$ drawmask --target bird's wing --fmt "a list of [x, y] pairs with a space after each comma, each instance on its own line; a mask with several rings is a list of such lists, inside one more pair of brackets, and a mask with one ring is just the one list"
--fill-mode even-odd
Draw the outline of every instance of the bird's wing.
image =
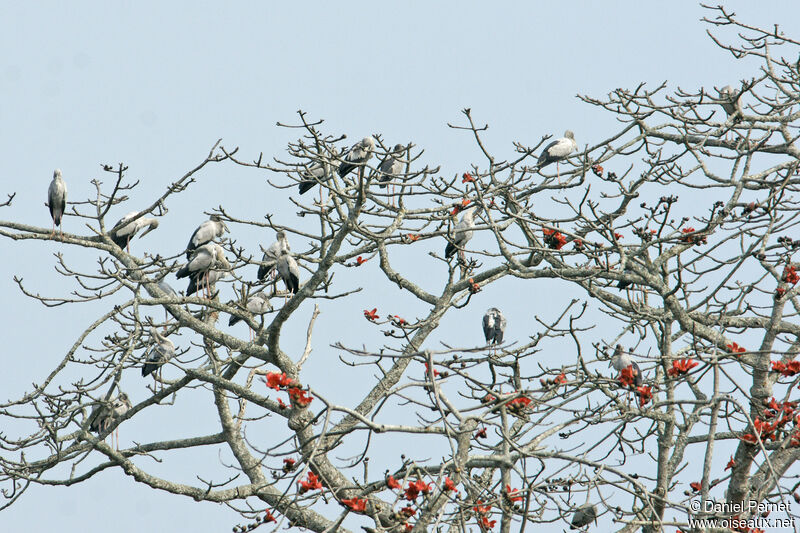
[[491, 339], [492, 335], [493, 323], [493, 318], [491, 313], [486, 313], [483, 317], [482, 323], [483, 325], [483, 330], [487, 343]]

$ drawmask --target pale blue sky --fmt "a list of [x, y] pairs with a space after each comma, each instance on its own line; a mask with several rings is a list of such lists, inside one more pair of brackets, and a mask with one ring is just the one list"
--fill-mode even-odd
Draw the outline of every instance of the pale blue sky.
[[[0, 209], [0, 218], [49, 227], [50, 221], [44, 202], [54, 167], [62, 168], [72, 202], [93, 194], [89, 179], [103, 177], [98, 164], [125, 162], [141, 184], [113, 219], [150, 202], [169, 183], [200, 161], [219, 137], [227, 147], [239, 146], [243, 159], [281, 155], [294, 134], [275, 127], [276, 121], [293, 122], [298, 108], [326, 121], [327, 131], [347, 133], [349, 140], [380, 132], [389, 143], [412, 141], [426, 149], [426, 161], [442, 165], [442, 175], [450, 176], [481, 160], [469, 137], [449, 129], [445, 123], [461, 121], [460, 109], [470, 106], [478, 123], [489, 122], [488, 147], [509, 153], [514, 139], [534, 145], [541, 136], [573, 129], [579, 145], [595, 142], [616, 128], [613, 117], [578, 101], [576, 92], [598, 96], [616, 88], [668, 80], [671, 87], [722, 86], [754, 73], [711, 44], [699, 19], [704, 12], [693, 3], [597, 2], [457, 2], [434, 3], [326, 3], [116, 2], [100, 3], [34, 2], [0, 5], [0, 125], [0, 147], [0, 200], [17, 191], [13, 207]], [[229, 531], [238, 516], [225, 508], [153, 492], [118, 473], [107, 473], [71, 489], [34, 489], [0, 517], [4, 531], [169, 531]], [[18, 395], [47, 372], [93, 316], [88, 306], [49, 310], [21, 296], [11, 278], [20, 274], [33, 291], [65, 294], [61, 278], [52, 270], [57, 243], [0, 241], [0, 291], [6, 303], [0, 310], [5, 339], [4, 370], [0, 379], [1, 399]], [[134, 245], [166, 254], [182, 246], [205, 212], [219, 204], [253, 219], [272, 212], [284, 223], [292, 223], [295, 211], [285, 198], [290, 192], [275, 193], [263, 185], [263, 175], [228, 165], [213, 168], [175, 204], [159, 230]], [[800, 22], [793, 2], [733, 2], [740, 18], [757, 24], [788, 23], [787, 32], [800, 36]], [[319, 351], [335, 340], [346, 321], [330, 313], [322, 315], [317, 331]], [[504, 304], [512, 326], [531, 321], [531, 311], [511, 300]], [[245, 230], [235, 236], [250, 249], [273, 240]], [[446, 322], [443, 339], [464, 319], [479, 321], [484, 303], [471, 316]], [[378, 297], [374, 293], [353, 300], [354, 314]], [[191, 481], [192, 463], [169, 466]], [[68, 216], [65, 230], [88, 233]], [[311, 309], [292, 328], [302, 333]], [[129, 427], [121, 428], [123, 444], [134, 438]], [[132, 380], [129, 393], [140, 400], [143, 393]], [[362, 341], [380, 345], [380, 334]], [[174, 406], [191, 414], [191, 404]], [[186, 424], [203, 423], [187, 415]], [[213, 452], [205, 460], [219, 461]]]

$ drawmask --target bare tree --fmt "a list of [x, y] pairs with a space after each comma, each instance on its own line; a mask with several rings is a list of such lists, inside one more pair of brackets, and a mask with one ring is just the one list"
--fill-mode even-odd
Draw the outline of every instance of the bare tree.
[[[800, 456], [800, 413], [797, 402], [800, 338], [795, 229], [798, 225], [800, 82], [797, 42], [778, 32], [747, 26], [719, 7], [708, 9], [713, 41], [736, 58], [761, 62], [750, 80], [720, 80], [720, 88], [668, 91], [665, 84], [581, 99], [614, 114], [623, 127], [608, 138], [586, 144], [576, 127], [577, 151], [559, 160], [558, 169], [538, 164], [549, 135], [533, 145], [519, 142], [507, 154], [493, 155], [484, 144], [485, 129], [467, 108], [453, 130], [472, 136], [483, 163], [448, 176], [423, 163], [423, 150], [376, 134], [352, 147], [301, 111], [295, 124], [279, 125], [300, 132], [284, 157], [247, 159], [217, 142], [205, 159], [123, 223], [167, 215], [170, 204], [212, 164], [257, 168], [274, 190], [299, 187], [305, 194], [292, 196], [297, 223], [245, 219], [219, 206], [208, 242], [200, 239], [185, 271], [195, 289], [171, 294], [161, 282], [186, 263], [182, 241], [168, 258], [119, 247], [106, 215], [134, 186], [124, 165], [103, 168], [116, 179], [110, 189], [97, 180], [95, 197], [67, 204], [65, 233], [0, 219], [0, 235], [10, 240], [59, 241], [58, 271], [81, 286], [71, 296], [40, 296], [17, 279], [21, 292], [49, 307], [125, 297], [81, 332], [51, 371], [23, 397], [0, 404], [2, 423], [0, 469], [7, 508], [33, 484], [72, 485], [117, 468], [138, 483], [200, 501], [225, 503], [245, 517], [234, 531], [290, 525], [316, 531], [526, 531], [539, 525], [590, 527], [594, 519], [625, 531], [725, 527], [754, 532], [765, 516], [749, 502], [788, 506], [800, 483], [790, 470]], [[319, 312], [315, 300], [384, 333], [384, 346], [353, 346], [327, 339], [339, 357], [326, 361], [374, 378], [358, 401], [340, 403], [304, 377]], [[503, 305], [489, 295], [501, 279], [533, 307], [531, 324], [510, 324], [503, 344], [479, 347], [462, 337], [437, 344], [431, 338], [447, 314], [474, 308], [476, 332], [485, 308]], [[213, 409], [216, 430], [115, 448], [104, 437], [185, 397]], [[385, 286], [414, 301], [419, 316], [399, 316], [389, 308], [355, 309], [352, 301], [362, 287], [345, 276], [368, 263]], [[195, 481], [164, 477], [156, 465], [207, 447], [217, 449], [226, 474], [210, 478], [200, 463]], [[283, 351], [281, 337], [291, 316], [314, 305], [304, 350]], [[78, 271], [66, 260], [74, 247], [94, 250], [99, 258], [92, 271]], [[122, 392], [122, 379], [147, 364], [156, 384]], [[238, 244], [235, 230], [250, 225], [264, 230], [263, 246]], [[239, 318], [252, 330], [252, 341], [232, 335], [219, 315]], [[563, 301], [543, 306], [542, 285], [562, 287]], [[425, 260], [447, 274], [441, 281], [419, 266]], [[116, 410], [113, 401], [127, 391], [133, 407]], [[724, 39], [730, 29], [739, 33], [732, 44]], [[722, 522], [735, 515], [749, 524]], [[448, 243], [460, 252], [444, 257]], [[13, 212], [13, 192], [3, 207]], [[77, 234], [78, 219], [90, 230]], [[258, 308], [247, 303], [260, 292]]]

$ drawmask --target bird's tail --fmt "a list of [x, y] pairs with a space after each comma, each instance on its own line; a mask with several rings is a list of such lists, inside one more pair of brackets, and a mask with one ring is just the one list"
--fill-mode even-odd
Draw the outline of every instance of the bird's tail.
[[242, 320], [241, 318], [234, 315], [231, 315], [230, 319], [229, 320], [229, 326], [232, 326]]
[[455, 254], [457, 250], [457, 247], [452, 243], [448, 243], [445, 250], [445, 258], [449, 258]]
[[301, 195], [304, 194], [313, 188], [317, 183], [315, 180], [306, 180], [299, 183], [299, 192]]

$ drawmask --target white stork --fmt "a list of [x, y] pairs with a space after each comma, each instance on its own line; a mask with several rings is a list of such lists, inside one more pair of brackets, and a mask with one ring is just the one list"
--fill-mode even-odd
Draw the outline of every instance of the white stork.
[[139, 211], [132, 211], [119, 220], [109, 232], [109, 236], [115, 244], [121, 248], [125, 248], [129, 252], [129, 242], [137, 233], [141, 228], [148, 227], [145, 231], [141, 233], [140, 238], [158, 227], [159, 223], [157, 219], [143, 216], [135, 220], [133, 220], [139, 213]]
[[48, 193], [48, 205], [53, 222], [51, 237], [55, 235], [55, 228], [57, 225], [63, 238], [62, 218], [65, 211], [67, 195], [67, 189], [66, 184], [62, 177], [62, 173], [60, 169], [55, 169], [52, 180], [49, 186]]
[[227, 226], [218, 215], [211, 215], [209, 220], [205, 221], [195, 230], [190, 239], [186, 249], [186, 254], [187, 260], [190, 260], [193, 251], [199, 247], [211, 241], [216, 238], [221, 237], [224, 233], [229, 231]]

